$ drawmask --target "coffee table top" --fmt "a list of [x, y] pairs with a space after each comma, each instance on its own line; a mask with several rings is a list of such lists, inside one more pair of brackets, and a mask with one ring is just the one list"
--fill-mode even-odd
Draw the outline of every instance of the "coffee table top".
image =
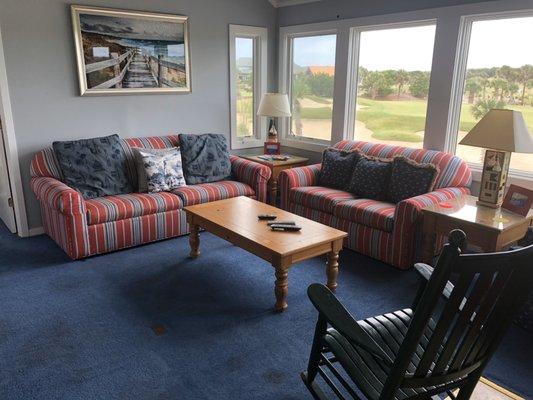
[[[202, 222], [207, 222], [239, 236], [241, 240], [252, 244], [283, 257], [298, 252], [347, 237], [347, 233], [255, 200], [242, 196], [233, 198], [185, 207], [184, 210], [189, 214], [199, 218]], [[293, 221], [303, 229], [297, 232], [286, 232], [272, 231], [265, 221], [261, 221], [256, 217], [261, 214], [273, 214], [278, 216], [277, 221]]]
[[286, 160], [266, 160], [260, 157], [261, 155], [241, 155], [240, 157], [262, 164], [272, 167], [291, 165], [308, 163], [309, 159], [307, 158], [298, 156], [290, 155], [290, 158]]

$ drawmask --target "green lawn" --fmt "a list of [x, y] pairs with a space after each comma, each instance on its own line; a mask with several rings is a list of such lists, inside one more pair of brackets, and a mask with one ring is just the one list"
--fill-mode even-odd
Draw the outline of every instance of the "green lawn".
[[[365, 124], [367, 128], [374, 132], [372, 137], [383, 140], [393, 140], [409, 142], [420, 142], [423, 138], [415, 133], [425, 130], [427, 102], [424, 100], [394, 101], [373, 100], [359, 97], [358, 105], [363, 107], [357, 111], [357, 119]], [[301, 119], [331, 119], [332, 111], [330, 107], [321, 107], [319, 108], [302, 108], [301, 113]], [[463, 103], [461, 115], [460, 131], [468, 131], [474, 126], [476, 122], [470, 111], [471, 105]], [[508, 106], [514, 110], [521, 111], [531, 132], [533, 132], [533, 106]]]

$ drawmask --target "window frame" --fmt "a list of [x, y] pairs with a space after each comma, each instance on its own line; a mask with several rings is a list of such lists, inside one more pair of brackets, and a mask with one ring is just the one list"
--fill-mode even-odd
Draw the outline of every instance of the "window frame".
[[[313, 29], [316, 25], [312, 25], [311, 29], [307, 29], [296, 26], [288, 27], [280, 29], [279, 47], [279, 69], [280, 73], [279, 80], [279, 84], [280, 92], [288, 94], [290, 104], [292, 104], [292, 99], [291, 95], [292, 87], [293, 57], [293, 39], [318, 36], [336, 35], [335, 64], [334, 89], [337, 82], [337, 67], [339, 44], [339, 29], [335, 28]], [[297, 137], [291, 134], [292, 117], [284, 119], [278, 123], [280, 132], [280, 140], [282, 145], [313, 151], [320, 152], [331, 145], [333, 139], [333, 130], [334, 110], [332, 113], [332, 128], [330, 140], [324, 140], [306, 137]], [[334, 91], [333, 102], [333, 107], [335, 110], [335, 93]]]
[[[231, 149], [244, 149], [249, 148], [262, 147], [266, 139], [266, 117], [257, 116], [257, 112], [262, 95], [267, 92], [268, 54], [268, 29], [263, 27], [248, 26], [229, 24], [229, 51], [230, 115]], [[237, 100], [236, 79], [236, 49], [235, 42], [237, 38], [242, 38], [253, 39], [253, 63], [254, 85], [253, 107], [254, 119], [253, 123], [254, 131], [252, 136], [242, 138], [238, 137], [237, 110], [236, 104]]]
[[[456, 154], [458, 136], [462, 104], [466, 82], [467, 66], [471, 40], [472, 26], [474, 22], [527, 17], [533, 17], [533, 10], [518, 10], [475, 14], [465, 15], [461, 16], [452, 85], [451, 90], [451, 99], [448, 114], [448, 120], [445, 138], [444, 151]], [[515, 178], [514, 182], [521, 184], [531, 185], [533, 178], [533, 172], [514, 169], [509, 169], [509, 178]], [[482, 173], [482, 164], [468, 161], [465, 160], [472, 171], [474, 180], [479, 180]]]
[[[358, 92], [359, 68], [361, 37], [362, 32], [415, 27], [432, 25], [437, 26], [437, 18], [426, 19], [378, 24], [355, 26], [350, 28], [347, 79], [346, 105], [344, 126], [345, 138], [351, 140], [358, 140], [355, 135], [355, 123], [357, 116], [357, 109], [356, 111]], [[436, 32], [435, 31], [434, 45], [432, 57], [432, 66], [435, 55]], [[426, 113], [426, 127], [428, 119], [429, 98], [428, 94]]]

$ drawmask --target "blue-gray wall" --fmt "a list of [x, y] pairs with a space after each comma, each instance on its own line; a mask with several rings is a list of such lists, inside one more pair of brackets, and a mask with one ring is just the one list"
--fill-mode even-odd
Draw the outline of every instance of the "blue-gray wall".
[[495, 0], [323, 0], [317, 2], [286, 7], [279, 9], [278, 18], [279, 26], [283, 26], [330, 21], [337, 19], [344, 19], [386, 14], [457, 5], [475, 3]]
[[59, 0], [0, 0], [0, 21], [13, 114], [29, 224], [30, 228], [41, 227], [39, 207], [29, 187], [29, 167], [31, 158], [36, 151], [50, 145], [52, 141], [100, 136], [118, 132], [123, 137], [158, 135], [175, 132], [218, 132], [229, 134], [230, 127], [229, 110], [228, 24], [264, 26], [269, 28], [269, 89], [276, 89], [277, 56], [276, 49], [276, 9], [266, 0], [80, 0], [75, 3], [105, 7], [168, 13], [183, 14], [190, 17], [190, 46], [192, 66], [192, 95], [141, 95], [94, 97], [79, 97], [76, 64], [69, 5], [73, 1]]

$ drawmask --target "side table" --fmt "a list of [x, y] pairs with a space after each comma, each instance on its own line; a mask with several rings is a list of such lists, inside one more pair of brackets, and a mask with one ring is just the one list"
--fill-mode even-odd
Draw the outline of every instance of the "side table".
[[282, 161], [267, 160], [260, 158], [260, 155], [241, 155], [242, 158], [262, 164], [267, 166], [271, 169], [272, 173], [271, 177], [268, 183], [269, 197], [269, 204], [276, 206], [278, 187], [278, 178], [281, 171], [292, 168], [307, 165], [309, 160], [308, 158], [290, 155], [286, 154], [290, 157], [288, 160]]
[[485, 252], [499, 252], [515, 242], [523, 238], [533, 221], [533, 210], [525, 217], [506, 210], [502, 208], [496, 209], [476, 204], [477, 198], [472, 196], [463, 196], [459, 198], [443, 202], [449, 206], [445, 207], [439, 204], [434, 204], [423, 209], [423, 248], [422, 261], [429, 264], [435, 255], [437, 235], [448, 235], [452, 229], [461, 229], [467, 234], [467, 244], [472, 244], [478, 246]]

